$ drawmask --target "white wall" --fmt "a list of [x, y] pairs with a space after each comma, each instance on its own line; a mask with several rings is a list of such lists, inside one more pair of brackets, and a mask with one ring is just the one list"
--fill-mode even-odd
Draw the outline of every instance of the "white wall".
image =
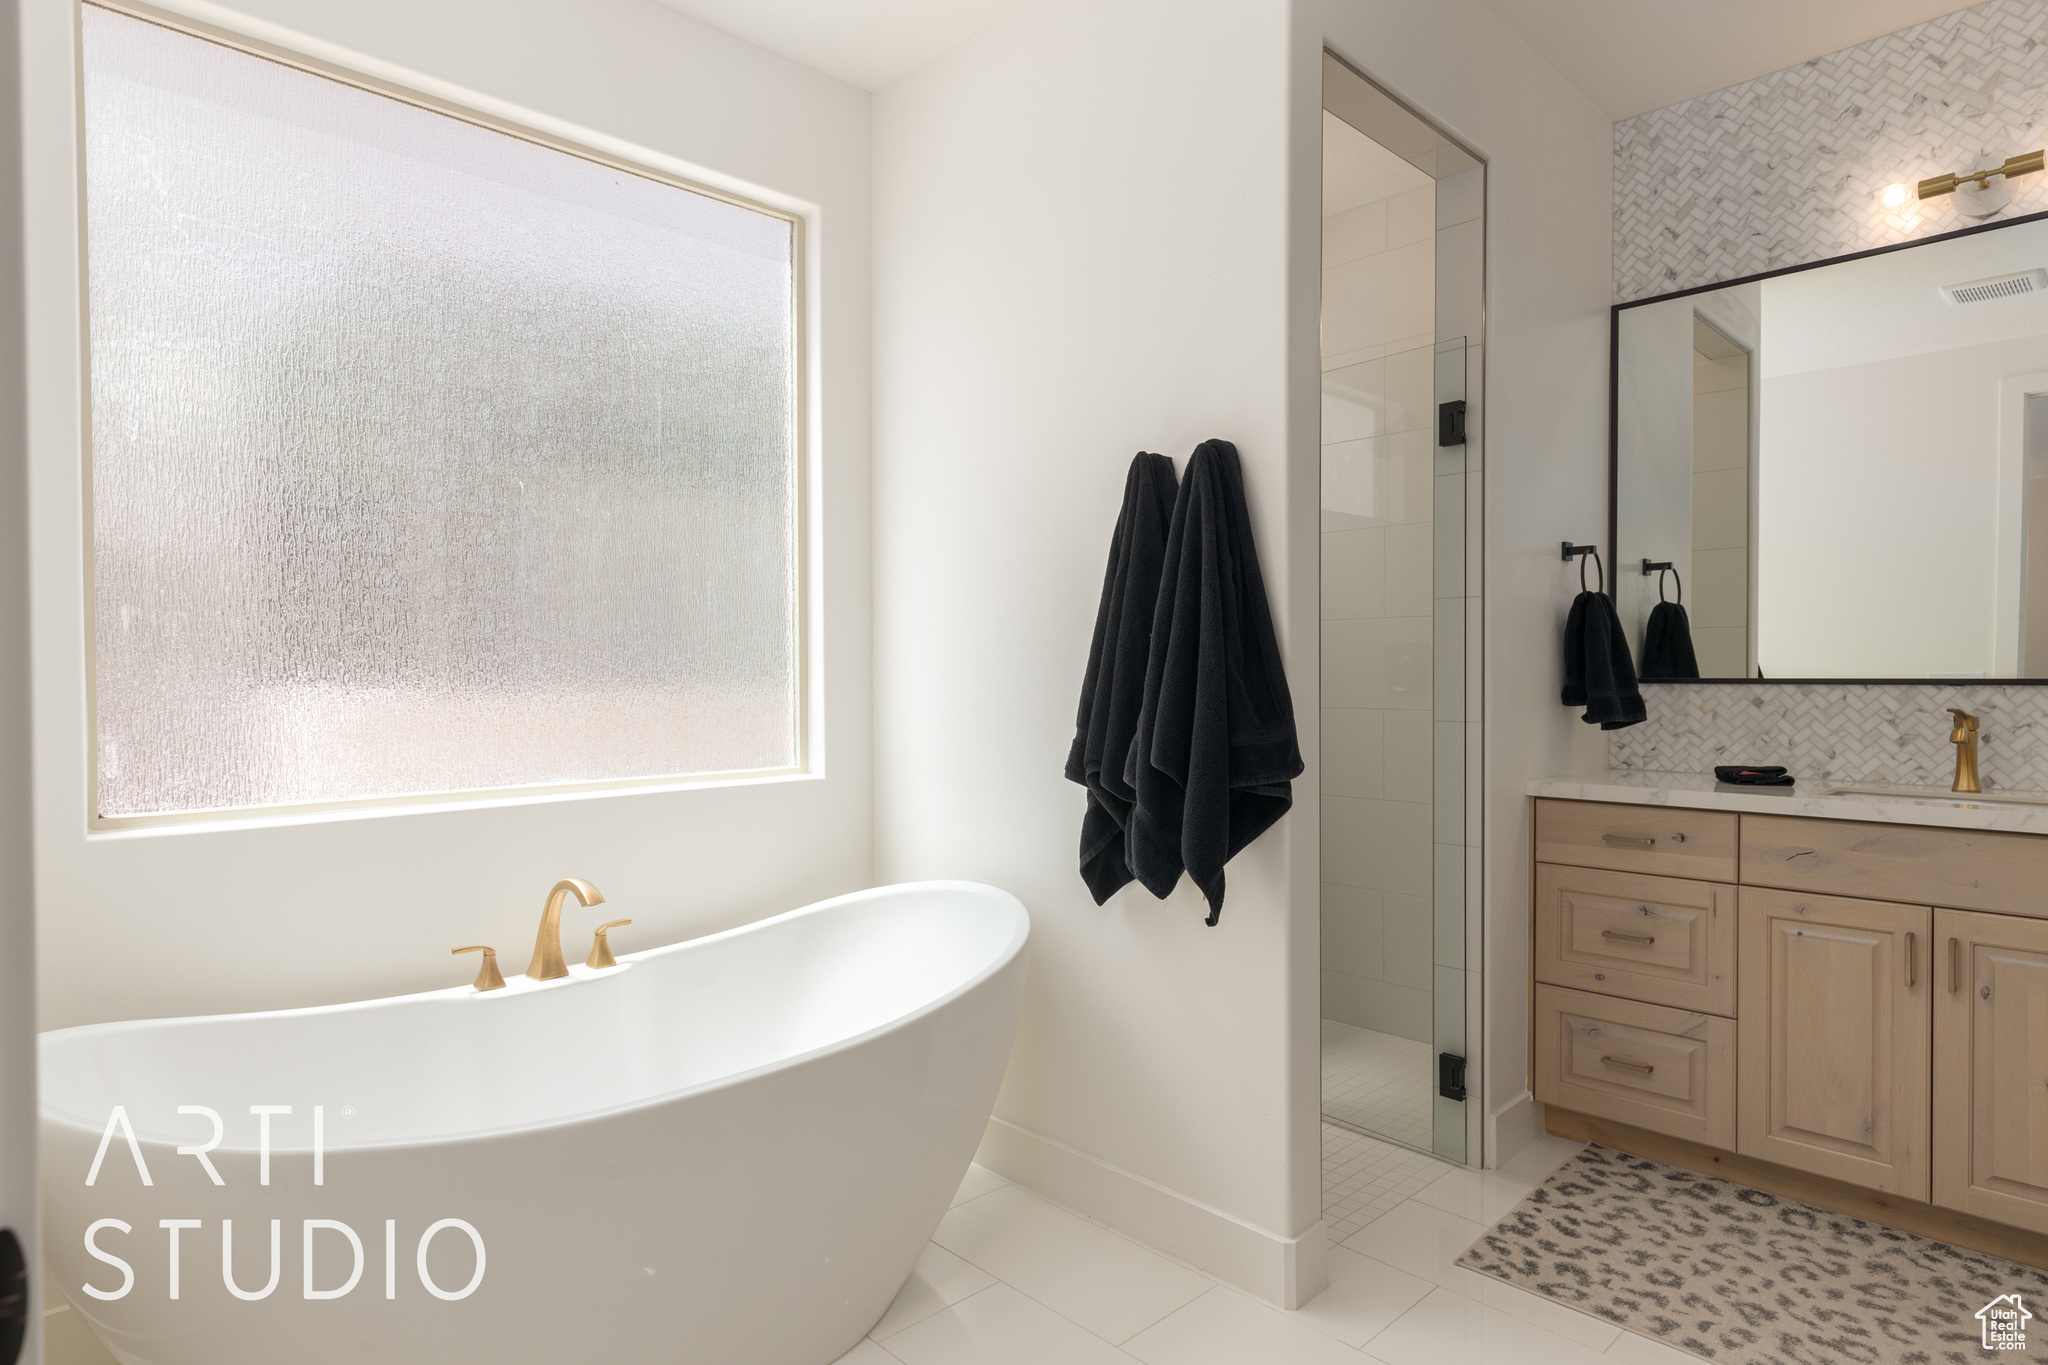
[[[1923, 677], [1939, 673], [1996, 674], [1995, 591], [2001, 523], [1999, 469], [2003, 377], [2048, 371], [2048, 337], [2034, 337], [1834, 369], [1765, 377], [1762, 381], [1758, 545], [1758, 662], [1767, 677]], [[1825, 504], [1833, 515], [1816, 519], [1808, 509]]]
[[[954, 875], [988, 880], [1019, 893], [1033, 913], [1032, 969], [1023, 1026], [984, 1154], [1052, 1194], [1280, 1299], [1293, 1238], [1321, 1247], [1313, 1173], [1301, 1184], [1293, 1168], [1314, 1161], [1315, 769], [1295, 783], [1295, 811], [1232, 863], [1220, 926], [1204, 928], [1202, 900], [1186, 883], [1162, 905], [1135, 884], [1098, 909], [1075, 871], [1083, 791], [1061, 778], [1103, 569], [1128, 461], [1142, 448], [1184, 459], [1202, 438], [1227, 437], [1242, 453], [1253, 522], [1308, 755], [1314, 752], [1316, 126], [1291, 147], [1288, 94], [1293, 54], [1285, 5], [1233, 0], [1035, 0], [876, 97], [876, 440], [877, 874], [884, 879]], [[1306, 260], [1290, 258], [1290, 196], [1305, 196]], [[1290, 269], [1307, 266], [1309, 308], [1289, 312]]]
[[[1474, 1092], [1481, 1102], [1485, 1162], [1497, 1165], [1541, 1127], [1527, 1078], [1530, 808], [1524, 784], [1535, 776], [1605, 769], [1600, 732], [1560, 705], [1562, 623], [1576, 585], [1576, 569], [1559, 561], [1559, 541], [1603, 541], [1606, 521], [1607, 348], [1613, 143], [1611, 122], [1475, 0], [1414, 4], [1399, 0], [1303, 0], [1298, 42], [1322, 43], [1487, 160], [1485, 342], [1469, 356], [1473, 377], [1484, 376], [1486, 402], [1477, 427], [1485, 464], [1484, 745], [1483, 992], [1474, 992], [1483, 1047]], [[1313, 94], [1295, 92], [1297, 128], [1313, 115]]]
[[[636, 920], [613, 937], [622, 950], [686, 938], [869, 884], [872, 859], [868, 485], [869, 99], [864, 93], [743, 43], [649, 0], [351, 0], [247, 0], [237, 13], [190, 0], [188, 13], [241, 32], [798, 211], [811, 219], [811, 332], [831, 362], [812, 382], [823, 506], [812, 505], [824, 556], [814, 579], [814, 656], [823, 675], [822, 776], [794, 781], [264, 823], [87, 835], [85, 781], [90, 745], [86, 704], [78, 245], [72, 0], [24, 0], [30, 206], [31, 445], [36, 591], [36, 779], [42, 1020], [46, 1028], [110, 1018], [291, 1006], [460, 983], [472, 970], [447, 953], [456, 943], [493, 942], [509, 969], [524, 961], [547, 887], [565, 873], [590, 878], [610, 897], [604, 914]], [[573, 953], [594, 920], [573, 911], [564, 928]]]
[[[31, 1263], [25, 1362], [40, 1362], [42, 1333], [35, 1027], [34, 878], [31, 763], [31, 707], [27, 477], [24, 410], [26, 353], [22, 314], [21, 108], [17, 99], [0, 99], [0, 1227], [13, 1229]], [[17, 89], [17, 5], [0, 2], [0, 91]]]
[[1419, 7], [1390, 0], [1290, 6], [1278, 0], [1032, 0], [876, 98], [876, 564], [878, 877], [975, 876], [1013, 888], [1034, 912], [1033, 972], [1022, 1030], [985, 1153], [1054, 1195], [1282, 1301], [1314, 1286], [1305, 1248], [1319, 1241], [1316, 1035], [1316, 766], [1295, 784], [1296, 810], [1230, 866], [1230, 900], [1213, 931], [1186, 887], [1161, 905], [1134, 887], [1097, 909], [1074, 871], [1083, 793], [1060, 776], [1125, 465], [1139, 448], [1181, 456], [1211, 434], [1238, 442], [1306, 754], [1316, 753], [1317, 158], [1322, 42], [1493, 159], [1489, 213], [1489, 381], [1488, 728], [1487, 1109], [1508, 1115], [1510, 1148], [1535, 1129], [1526, 1080], [1527, 777], [1602, 766], [1600, 743], [1558, 704], [1558, 632], [1570, 597], [1556, 542], [1597, 538], [1603, 519], [1610, 125], [1474, 0]]

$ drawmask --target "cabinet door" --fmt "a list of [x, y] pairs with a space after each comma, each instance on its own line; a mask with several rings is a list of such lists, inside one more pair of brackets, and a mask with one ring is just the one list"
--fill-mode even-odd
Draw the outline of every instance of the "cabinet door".
[[1929, 1148], [1932, 911], [1928, 908], [1743, 887], [1740, 893], [1740, 969], [1738, 1149], [1741, 1153], [1924, 1201], [1932, 1188]]
[[2007, 1223], [2048, 1233], [2048, 921], [2001, 915], [1942, 910], [1936, 913], [1934, 1203]]

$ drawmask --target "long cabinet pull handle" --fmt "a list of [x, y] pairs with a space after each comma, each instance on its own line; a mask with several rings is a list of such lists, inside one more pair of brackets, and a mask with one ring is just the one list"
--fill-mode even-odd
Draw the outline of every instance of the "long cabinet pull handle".
[[1914, 932], [1908, 931], [1905, 935], [1905, 967], [1906, 985], [1909, 990], [1916, 986], [1916, 940]]
[[1949, 940], [1949, 988], [1952, 995], [1960, 990], [1960, 940], [1951, 936]]
[[1630, 934], [1611, 930], [1602, 930], [1600, 936], [1605, 939], [1633, 943], [1647, 946], [1654, 944], [1655, 940], [1654, 936]]
[[1604, 1055], [1600, 1060], [1605, 1065], [1636, 1071], [1646, 1076], [1653, 1074], [1654, 1066], [1652, 1065]]
[[1656, 840], [1652, 837], [1631, 836], [1612, 834], [1602, 834], [1602, 840], [1607, 843], [1649, 848], [1655, 846]]

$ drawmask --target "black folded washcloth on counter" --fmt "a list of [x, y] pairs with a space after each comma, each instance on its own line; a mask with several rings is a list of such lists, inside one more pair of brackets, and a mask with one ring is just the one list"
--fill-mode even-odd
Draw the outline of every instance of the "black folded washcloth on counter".
[[1718, 766], [1713, 770], [1717, 781], [1728, 785], [1780, 787], [1794, 785], [1794, 779], [1786, 768], [1781, 766]]

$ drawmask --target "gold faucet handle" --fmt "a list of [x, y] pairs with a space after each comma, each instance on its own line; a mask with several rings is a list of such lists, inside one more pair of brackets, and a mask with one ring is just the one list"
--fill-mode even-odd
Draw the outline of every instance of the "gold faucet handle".
[[620, 919], [599, 926], [595, 931], [595, 938], [592, 951], [586, 961], [585, 966], [595, 969], [611, 968], [617, 965], [608, 943], [607, 933], [610, 929], [630, 925], [633, 921], [629, 919]]
[[450, 954], [458, 955], [479, 950], [483, 955], [480, 969], [473, 985], [478, 992], [505, 988], [506, 982], [497, 965], [495, 949], [485, 945], [471, 945], [452, 949]]
[[1981, 718], [1960, 708], [1951, 707], [1946, 709], [1956, 718], [1957, 728], [1966, 728], [1970, 730], [1977, 730]]

